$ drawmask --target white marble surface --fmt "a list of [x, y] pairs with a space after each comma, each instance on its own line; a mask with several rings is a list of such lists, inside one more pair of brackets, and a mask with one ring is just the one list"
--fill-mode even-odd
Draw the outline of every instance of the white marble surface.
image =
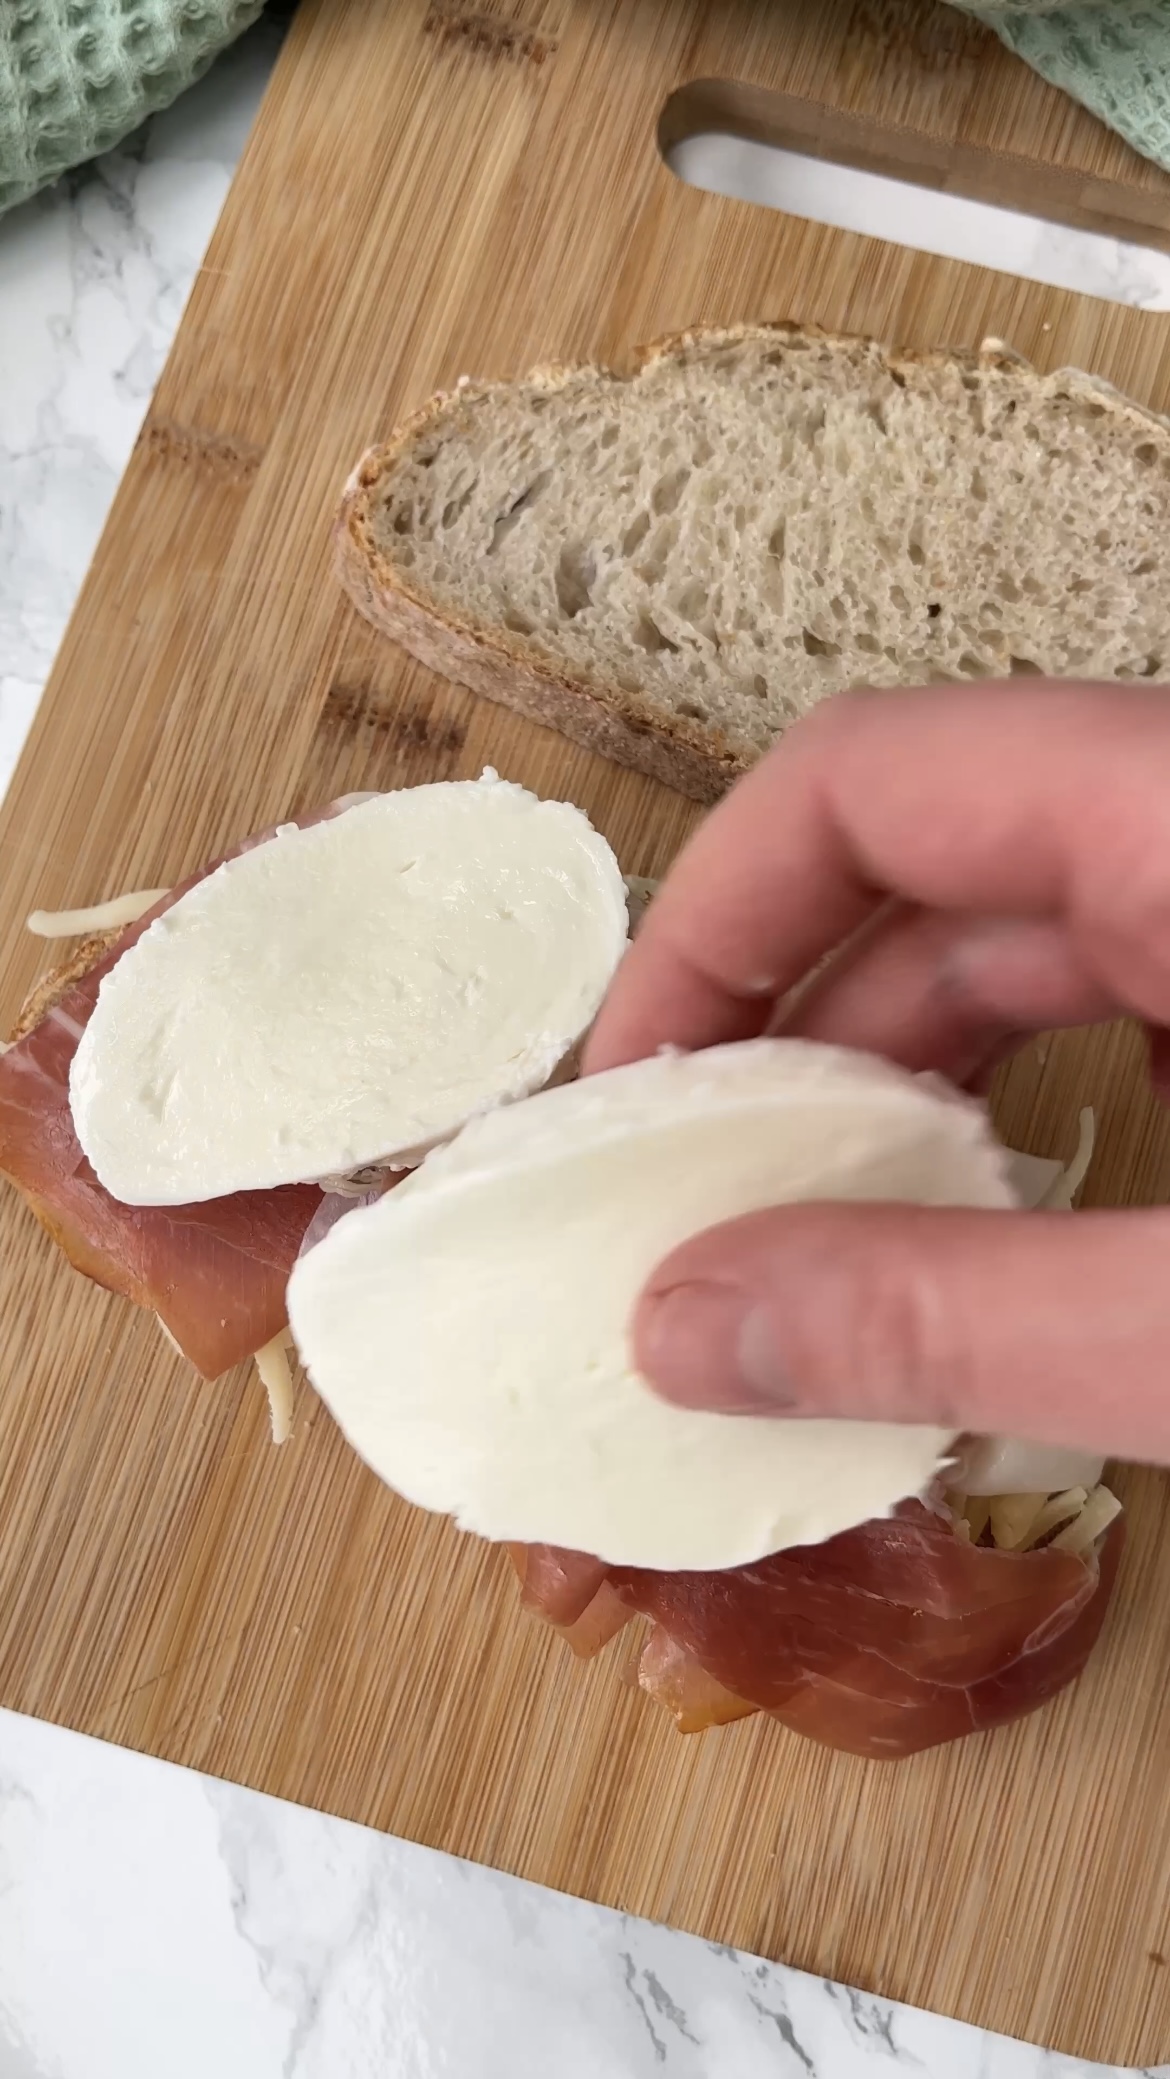
[[[1070, 2079], [1089, 2068], [672, 1934], [344, 1824], [0, 1712], [0, 2079], [562, 2079], [878, 2079], [898, 2071], [940, 2079]], [[275, 55], [280, 31], [264, 22], [182, 103], [124, 151], [0, 222], [0, 789], [6, 784]], [[689, 170], [832, 221], [875, 204], [786, 165], [745, 167], [722, 150]], [[1078, 258], [1081, 286], [1140, 302], [1153, 292], [1122, 252]]]
[[1072, 2079], [1090, 2068], [717, 1948], [314, 1813], [0, 1712], [0, 2079], [850, 2079]]

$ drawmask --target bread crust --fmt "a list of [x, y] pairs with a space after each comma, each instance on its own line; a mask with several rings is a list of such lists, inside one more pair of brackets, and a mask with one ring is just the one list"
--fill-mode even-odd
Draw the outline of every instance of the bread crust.
[[90, 934], [81, 941], [70, 956], [39, 977], [24, 1000], [10, 1035], [10, 1043], [16, 1043], [37, 1027], [69, 990], [92, 970], [125, 932], [123, 927]]

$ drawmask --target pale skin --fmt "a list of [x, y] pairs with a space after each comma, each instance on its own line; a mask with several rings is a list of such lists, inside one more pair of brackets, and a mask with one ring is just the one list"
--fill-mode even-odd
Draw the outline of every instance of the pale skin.
[[[647, 1055], [666, 1042], [691, 1047], [778, 1030], [880, 1052], [913, 1069], [934, 1068], [977, 1090], [1025, 1034], [1130, 1015], [1147, 1025], [1154, 1083], [1170, 1089], [1170, 689], [1032, 682], [839, 696], [790, 733], [704, 823], [662, 889], [603, 1009], [587, 1051], [588, 1072]], [[637, 1362], [658, 1391], [681, 1404], [744, 1412], [919, 1421], [1170, 1463], [1170, 1209], [1043, 1215], [827, 1205], [765, 1211], [694, 1238], [656, 1271], [633, 1322]], [[851, 944], [785, 1017], [780, 1000], [846, 938]]]

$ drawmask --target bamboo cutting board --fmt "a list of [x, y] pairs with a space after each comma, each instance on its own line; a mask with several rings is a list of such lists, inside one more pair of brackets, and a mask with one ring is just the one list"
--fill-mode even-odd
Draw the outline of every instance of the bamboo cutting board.
[[[347, 789], [477, 773], [483, 765], [585, 806], [633, 873], [661, 871], [697, 820], [694, 807], [432, 678], [357, 621], [328, 574], [328, 521], [341, 481], [361, 448], [438, 384], [561, 356], [619, 358], [631, 343], [697, 321], [780, 315], [927, 345], [1004, 335], [1045, 365], [1075, 362], [1170, 406], [1170, 322], [689, 192], [663, 168], [655, 139], [695, 125], [695, 82], [735, 81], [745, 122], [813, 137], [1005, 197], [1043, 191], [1056, 213], [1168, 233], [1170, 184], [1017, 67], [969, 22], [916, 0], [482, 0], [478, 14], [425, 0], [305, 0], [134, 456], [0, 823], [4, 872], [1, 1010], [12, 1013], [39, 959], [19, 925], [29, 909], [172, 880], [244, 832]], [[274, 1452], [253, 1378], [197, 1384], [143, 1316], [73, 1277], [11, 1193], [0, 1202], [0, 1702], [851, 1982], [1087, 2056], [1125, 2063], [1170, 2058], [1170, 1486], [1155, 1474], [1125, 1475], [1131, 1547], [1107, 1642], [1077, 1694], [1020, 1727], [890, 1768], [830, 1756], [761, 1721], [685, 1742], [622, 1680], [619, 1653], [584, 1670], [519, 1612], [501, 1555], [405, 1508], [368, 1476], [303, 1386], [292, 1445]], [[1142, 1090], [1132, 1039], [1113, 1032], [1027, 1059], [1008, 1084], [1005, 1124], [1038, 1152], [1069, 1149], [1080, 1103], [1098, 1106], [1103, 1144], [1090, 1195], [1139, 1203], [1167, 1195], [1170, 1139]]]

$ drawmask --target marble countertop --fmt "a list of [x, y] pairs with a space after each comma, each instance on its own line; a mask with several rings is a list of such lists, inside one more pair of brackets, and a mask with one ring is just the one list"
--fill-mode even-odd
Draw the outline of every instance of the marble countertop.
[[[1093, 2069], [563, 1897], [324, 1816], [0, 1711], [0, 2079], [407, 2079], [878, 2079], [898, 2071], [941, 2079], [1072, 2079]], [[6, 785], [279, 45], [280, 25], [266, 19], [182, 103], [121, 150], [0, 222], [0, 790]], [[1084, 252], [1073, 262], [1062, 244], [1059, 265], [1092, 291], [1152, 303], [1160, 293], [1122, 247]], [[687, 170], [693, 179], [734, 184], [817, 215], [818, 196], [784, 190], [793, 168], [764, 169], [698, 150]], [[1044, 240], [1024, 231], [1013, 255], [1022, 272], [1044, 267]], [[982, 235], [973, 219], [923, 235], [923, 244]], [[824, 212], [857, 210], [864, 228], [866, 199], [827, 199]]]

